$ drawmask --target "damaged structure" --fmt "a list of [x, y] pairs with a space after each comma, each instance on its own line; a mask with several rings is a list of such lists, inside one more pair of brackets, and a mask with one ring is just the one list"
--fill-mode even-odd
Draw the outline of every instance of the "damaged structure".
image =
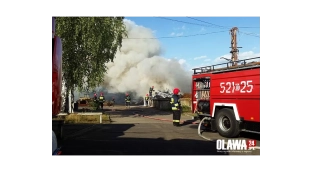
[[159, 91], [155, 91], [155, 95], [149, 100], [149, 103], [152, 103], [150, 104], [144, 104], [144, 106], [149, 105], [147, 106], [153, 107], [157, 108], [155, 109], [166, 110], [170, 110], [171, 108], [171, 106], [170, 101], [173, 94], [169, 90], [165, 91], [161, 91], [157, 90]]

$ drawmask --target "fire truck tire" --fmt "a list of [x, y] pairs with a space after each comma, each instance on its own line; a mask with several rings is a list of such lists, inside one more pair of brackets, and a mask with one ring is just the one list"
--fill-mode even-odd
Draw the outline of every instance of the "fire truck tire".
[[237, 137], [238, 136], [240, 132], [239, 123], [236, 119], [234, 113], [232, 109], [224, 108], [225, 109], [221, 109], [217, 114], [215, 122], [216, 122], [216, 127], [219, 134], [224, 137], [229, 138]]

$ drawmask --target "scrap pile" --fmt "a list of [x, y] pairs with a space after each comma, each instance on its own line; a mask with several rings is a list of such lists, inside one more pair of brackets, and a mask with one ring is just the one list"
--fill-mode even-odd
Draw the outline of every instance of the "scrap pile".
[[161, 91], [159, 90], [157, 91], [156, 91], [154, 96], [152, 97], [157, 99], [162, 98], [172, 98], [170, 97], [174, 94], [168, 91], [169, 90], [165, 91]]

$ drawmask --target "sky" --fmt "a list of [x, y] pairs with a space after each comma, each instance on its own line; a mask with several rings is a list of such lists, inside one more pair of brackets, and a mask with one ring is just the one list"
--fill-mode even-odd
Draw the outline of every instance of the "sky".
[[134, 22], [138, 25], [151, 29], [153, 32], [155, 37], [160, 41], [162, 50], [162, 57], [170, 59], [174, 58], [179, 60], [182, 65], [188, 70], [197, 67], [206, 66], [226, 62], [225, 60], [220, 60], [220, 57], [230, 58], [230, 45], [231, 39], [229, 31], [231, 27], [238, 27], [239, 31], [237, 39], [238, 41], [238, 46], [241, 47], [239, 54], [239, 59], [260, 56], [260, 17], [182, 17], [126, 17], [124, 18]]

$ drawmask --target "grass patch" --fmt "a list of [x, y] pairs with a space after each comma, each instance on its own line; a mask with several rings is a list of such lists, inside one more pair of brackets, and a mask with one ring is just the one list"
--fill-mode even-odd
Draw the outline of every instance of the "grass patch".
[[182, 115], [190, 116], [197, 117], [198, 115], [191, 112], [183, 112]]
[[[64, 123], [67, 124], [84, 123], [95, 123], [99, 124], [100, 122], [100, 115], [86, 115], [70, 114], [71, 115], [61, 116], [63, 117], [52, 119], [55, 120], [64, 120]], [[111, 121], [109, 115], [105, 114], [102, 114], [102, 123], [110, 123]]]
[[182, 111], [183, 113], [187, 112], [191, 112], [191, 107], [184, 105], [182, 105]]
[[[184, 105], [180, 106], [182, 107], [182, 113], [192, 113], [191, 108], [191, 107]], [[172, 111], [171, 107], [170, 109], [160, 109], [158, 110], [165, 111]]]

